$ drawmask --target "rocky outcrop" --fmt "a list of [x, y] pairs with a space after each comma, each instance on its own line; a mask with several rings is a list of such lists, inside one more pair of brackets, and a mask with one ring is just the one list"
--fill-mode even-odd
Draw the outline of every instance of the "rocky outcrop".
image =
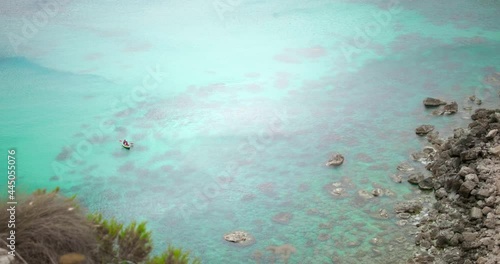
[[234, 231], [224, 235], [223, 239], [229, 242], [234, 243], [241, 246], [247, 246], [252, 244], [256, 242], [253, 236], [248, 233], [244, 231]]
[[427, 107], [437, 107], [441, 105], [445, 105], [446, 103], [445, 101], [435, 98], [428, 97], [423, 100], [423, 104]]
[[436, 110], [432, 113], [435, 115], [450, 115], [458, 112], [458, 106], [457, 102], [453, 102], [455, 101], [448, 103], [441, 109]]
[[326, 163], [326, 166], [340, 166], [344, 161], [344, 156], [338, 153], [335, 154], [334, 153]]
[[421, 125], [415, 129], [416, 134], [422, 136], [423, 136], [434, 130], [436, 128], [432, 125]]
[[[477, 109], [471, 118], [472, 120], [467, 129], [456, 129], [453, 135], [446, 140], [439, 146], [434, 146], [437, 150], [433, 160], [425, 167], [432, 172], [432, 177], [418, 181], [419, 187], [433, 190], [436, 201], [430, 211], [420, 217], [415, 242], [420, 247], [419, 251], [409, 263], [474, 263], [485, 264], [500, 263], [500, 155], [500, 136], [497, 131], [500, 127], [500, 110], [494, 110]], [[406, 216], [419, 211], [418, 204], [408, 202], [395, 206], [396, 213]]]

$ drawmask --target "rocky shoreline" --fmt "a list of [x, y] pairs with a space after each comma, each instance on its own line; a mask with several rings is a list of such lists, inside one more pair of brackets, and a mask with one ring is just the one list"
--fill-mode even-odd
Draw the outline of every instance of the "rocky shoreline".
[[[454, 129], [454, 135], [445, 140], [439, 140], [436, 133], [429, 127], [420, 128], [416, 133], [420, 135], [429, 133], [427, 137], [435, 152], [428, 149], [416, 155], [433, 175], [429, 177], [417, 177], [413, 183], [419, 185], [420, 189], [433, 191], [436, 201], [431, 208], [427, 208], [423, 210], [421, 202], [417, 200], [409, 201], [396, 205], [395, 209], [396, 213], [404, 215], [411, 214], [418, 229], [415, 238], [415, 243], [419, 249], [407, 263], [474, 263], [485, 264], [500, 263], [500, 109], [494, 110], [478, 109], [471, 117], [472, 121], [467, 128]], [[439, 106], [443, 102], [436, 102]]]

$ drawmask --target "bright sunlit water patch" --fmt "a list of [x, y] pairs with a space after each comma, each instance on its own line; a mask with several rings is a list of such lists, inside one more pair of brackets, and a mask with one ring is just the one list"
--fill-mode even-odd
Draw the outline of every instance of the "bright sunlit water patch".
[[[269, 263], [271, 254], [267, 246], [290, 244], [297, 249], [288, 263], [396, 263], [412, 254], [411, 226], [398, 227], [392, 208], [395, 203], [419, 195], [411, 185], [394, 183], [390, 177], [401, 162], [410, 161], [409, 154], [418, 150], [427, 142], [413, 133], [420, 124], [432, 124], [446, 137], [454, 128], [466, 124], [470, 111], [461, 108], [470, 104], [467, 97], [474, 94], [483, 100], [483, 107], [498, 107], [500, 81], [490, 76], [500, 71], [499, 1], [457, 1], [445, 4], [432, 1], [349, 1], [200, 1], [151, 1], [146, 4], [135, 1], [67, 2], [42, 25], [31, 25], [35, 30], [28, 35], [24, 32], [34, 13], [43, 9], [34, 1], [22, 1], [17, 4], [2, 2], [0, 53], [0, 119], [2, 126], [0, 141], [3, 151], [14, 146], [18, 152], [18, 192], [60, 186], [66, 195], [77, 194], [86, 207], [124, 221], [147, 220], [153, 232], [156, 253], [171, 244], [190, 250], [206, 263]], [[433, 116], [421, 103], [427, 95], [458, 102], [461, 111], [453, 116]], [[246, 230], [256, 237], [256, 243], [248, 247], [235, 247], [224, 242], [222, 236], [231, 230]], [[340, 168], [328, 168], [323, 165], [332, 152], [344, 153], [346, 160]], [[365, 200], [357, 192], [382, 188], [384, 196]], [[329, 193], [332, 183], [345, 188], [345, 196], [335, 197]], [[123, 149], [118, 141], [125, 138], [135, 144], [130, 151]], [[389, 214], [389, 219], [379, 219], [378, 214], [384, 208]], [[232, 2], [226, 10], [217, 9], [219, 2]]]

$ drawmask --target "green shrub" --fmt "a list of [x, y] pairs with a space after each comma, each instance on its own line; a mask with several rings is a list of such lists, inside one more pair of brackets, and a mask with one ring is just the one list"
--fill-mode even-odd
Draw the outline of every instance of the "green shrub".
[[195, 258], [195, 259], [190, 260], [189, 253], [190, 255], [190, 253], [181, 249], [172, 247], [173, 246], [169, 246], [167, 250], [165, 252], [158, 256], [156, 256], [151, 259], [147, 261], [147, 264], [200, 264], [201, 262], [200, 260]]
[[[70, 198], [65, 198], [59, 195], [59, 188], [49, 193], [45, 190], [38, 190], [26, 199], [21, 200], [16, 207], [16, 252], [19, 263], [82, 264], [92, 264], [96, 263], [111, 264], [195, 264], [202, 263], [197, 259], [189, 258], [189, 253], [176, 248], [170, 247], [159, 256], [151, 256], [152, 247], [151, 232], [147, 230], [146, 222], [133, 222], [126, 226], [114, 219], [106, 219], [99, 213], [95, 213], [85, 216], [74, 196]], [[7, 237], [10, 230], [7, 225], [0, 225], [0, 237]], [[7, 223], [9, 219], [9, 214], [0, 214], [0, 222]], [[9, 208], [3, 201], [0, 209], [4, 212]]]

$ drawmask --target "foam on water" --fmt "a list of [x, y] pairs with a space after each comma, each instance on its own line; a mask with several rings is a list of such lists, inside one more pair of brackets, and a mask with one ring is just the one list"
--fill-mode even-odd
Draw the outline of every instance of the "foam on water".
[[[420, 149], [426, 141], [414, 135], [414, 128], [425, 123], [433, 124], [444, 135], [466, 122], [470, 112], [462, 109], [469, 95], [476, 94], [486, 107], [498, 107], [498, 81], [487, 77], [500, 70], [499, 8], [497, 1], [457, 1], [453, 5], [424, 1], [403, 1], [391, 9], [386, 1], [312, 1], [237, 2], [221, 17], [210, 0], [139, 3], [135, 1], [68, 3], [32, 36], [18, 46], [15, 54], [8, 37], [0, 40], [1, 121], [2, 129], [0, 144], [3, 150], [14, 146], [18, 151], [19, 169], [18, 192], [60, 186], [66, 195], [78, 194], [85, 206], [124, 221], [147, 220], [153, 232], [156, 253], [171, 243], [188, 249], [209, 263], [267, 263], [273, 255], [266, 248], [271, 245], [292, 244], [297, 250], [288, 263], [383, 263], [405, 259], [412, 250], [411, 227], [398, 228], [392, 209], [393, 204], [416, 195], [414, 187], [394, 183], [390, 178], [399, 163], [409, 160], [409, 154]], [[6, 3], [0, 33], [22, 35], [23, 18], [41, 9], [27, 0], [18, 6]], [[460, 112], [453, 116], [432, 116], [420, 103], [427, 95], [459, 102]], [[245, 249], [224, 243], [221, 235], [236, 229], [248, 230], [258, 241]], [[340, 168], [328, 168], [323, 165], [333, 151], [343, 153], [347, 160]], [[363, 190], [370, 191], [381, 187], [386, 195], [368, 200], [357, 194]], [[361, 44], [358, 33], [379, 23], [384, 18], [380, 31], [368, 31], [369, 37]], [[137, 93], [147, 78], [156, 85], [146, 93]], [[125, 138], [136, 144], [130, 152], [122, 148], [118, 141]], [[329, 193], [333, 184], [345, 189], [345, 196], [335, 196]], [[390, 219], [377, 218], [380, 209], [387, 209]], [[436, 14], [436, 5], [446, 12]]]

